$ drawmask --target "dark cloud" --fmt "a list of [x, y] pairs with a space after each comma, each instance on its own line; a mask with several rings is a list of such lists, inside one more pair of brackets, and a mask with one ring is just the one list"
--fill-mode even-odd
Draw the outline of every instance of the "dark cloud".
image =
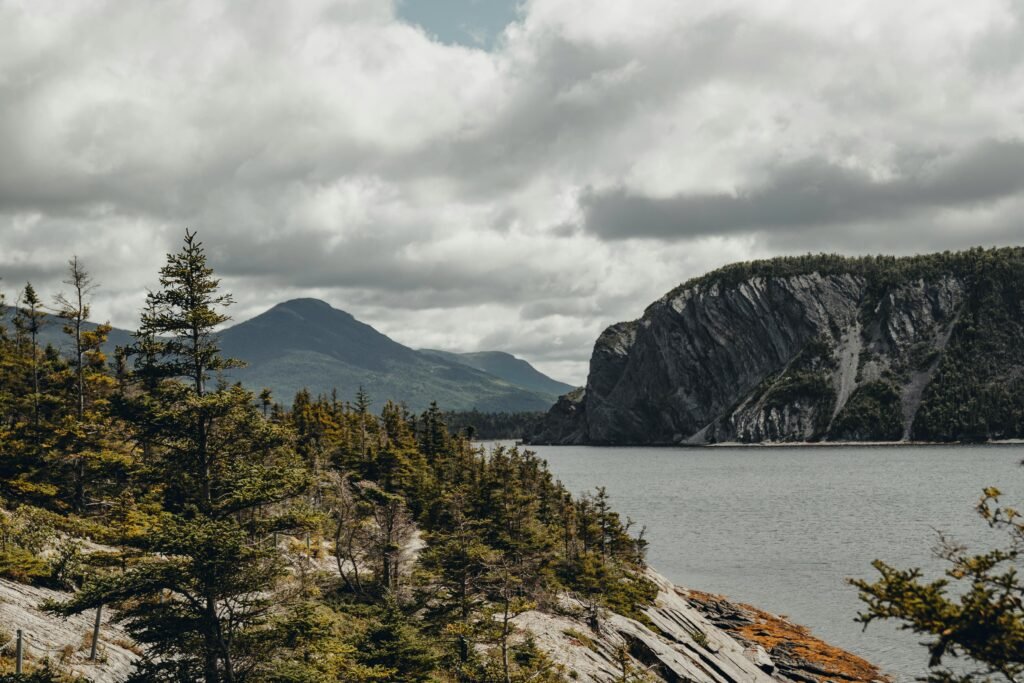
[[622, 188], [585, 192], [581, 198], [587, 232], [608, 239], [648, 238], [682, 240], [708, 235], [759, 232], [800, 232], [855, 223], [899, 220], [918, 214], [932, 215], [942, 210], [968, 207], [1000, 201], [1024, 191], [1024, 141], [985, 141], [959, 153], [936, 158], [911, 174], [875, 180], [864, 170], [849, 168], [821, 159], [810, 159], [770, 169], [764, 182], [734, 193], [687, 193], [661, 199], [643, 196]]

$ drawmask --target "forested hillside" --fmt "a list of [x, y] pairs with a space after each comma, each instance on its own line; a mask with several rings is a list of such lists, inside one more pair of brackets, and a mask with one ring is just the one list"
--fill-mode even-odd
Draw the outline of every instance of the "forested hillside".
[[141, 329], [124, 356], [113, 362], [101, 352], [107, 328], [83, 329], [93, 284], [77, 260], [70, 265], [71, 290], [58, 300], [68, 355], [40, 346], [43, 299], [28, 286], [12, 327], [0, 327], [0, 577], [76, 592], [47, 606], [55, 614], [68, 615], [105, 607], [114, 611], [140, 652], [133, 681], [564, 681], [565, 671], [511, 625], [517, 614], [557, 602], [557, 596], [569, 590], [598, 614], [603, 607], [634, 616], [658, 591], [641, 573], [645, 542], [631, 535], [602, 492], [575, 500], [533, 455], [500, 449], [486, 456], [451, 434], [437, 406], [415, 415], [391, 402], [374, 415], [364, 393], [345, 401], [299, 392], [289, 410], [217, 378], [237, 364], [221, 354], [214, 328], [224, 322], [230, 297], [221, 292], [199, 242], [190, 233], [181, 252], [170, 255], [142, 316]]
[[[226, 354], [244, 361], [246, 366], [231, 370], [230, 377], [257, 391], [264, 387], [271, 388], [281, 403], [288, 405], [297, 391], [307, 388], [316, 393], [330, 393], [335, 390], [350, 396], [363, 386], [378, 410], [386, 399], [402, 402], [419, 412], [435, 401], [452, 410], [511, 411], [543, 410], [553, 402], [559, 392], [536, 388], [536, 382], [518, 382], [459, 360], [458, 354], [437, 354], [421, 352], [400, 344], [349, 314], [317, 299], [297, 299], [281, 303], [253, 318], [227, 328], [220, 333], [220, 342]], [[557, 385], [522, 361], [508, 356], [548, 382]]]
[[[523, 360], [501, 351], [463, 354], [410, 349], [349, 314], [317, 299], [297, 299], [283, 302], [251, 319], [218, 330], [224, 354], [244, 361], [244, 366], [232, 369], [228, 376], [255, 391], [270, 389], [278, 402], [288, 406], [297, 391], [306, 387], [315, 393], [353, 394], [362, 386], [380, 409], [386, 397], [421, 412], [434, 400], [452, 410], [495, 412], [538, 411], [548, 408], [569, 386], [545, 376]], [[37, 340], [40, 347], [50, 346], [65, 355], [71, 352], [73, 341], [62, 331], [62, 324], [49, 301], [41, 301]], [[133, 342], [131, 332], [111, 327], [99, 349], [110, 359], [115, 355], [117, 347], [127, 347]], [[19, 305], [0, 306], [0, 321], [13, 328]], [[97, 323], [86, 320], [81, 327], [87, 331], [97, 329]]]
[[546, 376], [527, 362], [508, 353], [497, 351], [457, 353], [421, 348], [420, 353], [455, 362], [477, 369], [504, 380], [515, 386], [519, 386], [550, 397], [552, 402], [560, 395], [572, 390], [574, 387]]

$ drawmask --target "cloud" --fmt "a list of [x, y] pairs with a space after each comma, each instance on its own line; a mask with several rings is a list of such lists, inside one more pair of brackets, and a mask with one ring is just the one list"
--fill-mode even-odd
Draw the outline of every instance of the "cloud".
[[66, 259], [76, 253], [102, 284], [93, 307], [98, 316], [130, 328], [166, 252], [176, 249], [185, 227], [199, 230], [215, 269], [239, 301], [232, 314], [241, 320], [291, 296], [320, 296], [411, 346], [511, 350], [567, 381], [583, 383], [593, 340], [605, 325], [638, 316], [649, 302], [689, 277], [731, 261], [806, 250], [901, 253], [1021, 241], [1020, 209], [1024, 204], [1024, 60], [1021, 12], [1014, 0], [865, 2], [810, 8], [793, 0], [607, 3], [584, 0], [510, 0], [498, 23], [513, 20], [487, 50], [445, 39], [393, 2], [374, 0], [249, 1], [195, 0], [171, 4], [102, 0], [79, 2], [0, 0], [0, 283], [10, 294], [29, 278], [48, 297], [60, 289]]
[[586, 190], [581, 199], [587, 231], [602, 238], [617, 239], [641, 238], [684, 239], [708, 235], [764, 231], [797, 233], [870, 221], [889, 222], [920, 214], [928, 215], [946, 209], [965, 208], [1002, 201], [1024, 191], [1024, 141], [984, 141], [958, 153], [930, 160], [908, 174], [876, 179], [863, 169], [849, 168], [816, 157], [767, 169], [765, 181], [733, 193], [693, 193], [661, 198], [639, 196], [621, 187], [603, 191]]

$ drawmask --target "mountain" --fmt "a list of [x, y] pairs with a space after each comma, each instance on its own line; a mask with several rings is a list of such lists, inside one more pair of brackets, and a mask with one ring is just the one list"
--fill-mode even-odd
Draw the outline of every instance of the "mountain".
[[458, 353], [429, 349], [420, 349], [421, 353], [452, 362], [460, 363], [497, 377], [509, 383], [550, 397], [549, 405], [559, 396], [573, 390], [575, 387], [553, 379], [543, 374], [526, 361], [505, 352], [497, 351]]
[[1024, 437], [1024, 272], [1024, 247], [902, 257], [845, 258], [832, 255], [794, 257], [735, 264], [685, 283], [649, 306], [640, 319], [610, 326], [595, 342], [586, 389], [562, 396], [528, 440], [537, 443], [641, 444], [701, 444], [718, 442], [839, 441], [978, 441]]
[[[63, 330], [64, 321], [58, 315], [46, 314], [38, 336], [38, 340], [41, 347], [49, 345], [66, 354], [73, 350], [73, 341]], [[103, 347], [104, 353], [112, 359], [116, 346], [126, 346], [133, 342], [132, 333], [126, 330], [116, 328], [112, 328], [108, 336], [108, 341]], [[14, 306], [7, 306], [0, 309], [0, 323], [6, 324], [9, 329], [13, 329]], [[98, 325], [93, 322], [86, 322], [84, 326], [86, 330], [94, 330]]]
[[[228, 328], [220, 333], [223, 355], [244, 360], [248, 366], [231, 372], [230, 379], [241, 381], [252, 390], [271, 388], [276, 400], [289, 405], [297, 390], [308, 388], [315, 393], [328, 393], [336, 388], [343, 399], [351, 399], [361, 385], [378, 405], [387, 400], [405, 401], [412, 410], [424, 410], [435, 399], [444, 410], [479, 410], [483, 412], [539, 412], [548, 408], [569, 386], [546, 377], [524, 361], [502, 352], [459, 354], [436, 351], [417, 351], [398, 343], [345, 312], [316, 299], [299, 299], [282, 303], [252, 319]], [[51, 345], [64, 352], [70, 351], [70, 340], [62, 331], [62, 319], [48, 314], [38, 337], [42, 346]], [[113, 328], [104, 349], [111, 359], [116, 346], [126, 346], [134, 341], [129, 331]], [[10, 327], [14, 309], [9, 307], [0, 316]], [[95, 323], [86, 323], [89, 329], [95, 329]]]
[[316, 299], [298, 299], [280, 304], [254, 318], [224, 330], [221, 334], [222, 349], [225, 355], [247, 361], [247, 368], [232, 371], [231, 378], [242, 382], [251, 389], [270, 387], [278, 401], [289, 403], [297, 391], [305, 387], [315, 394], [337, 389], [341, 398], [352, 399], [360, 385], [379, 404], [388, 399], [405, 402], [413, 410], [422, 410], [434, 400], [446, 410], [515, 411], [542, 411], [551, 404], [552, 394], [535, 391], [438, 354], [422, 353], [398, 343], [347, 313]]

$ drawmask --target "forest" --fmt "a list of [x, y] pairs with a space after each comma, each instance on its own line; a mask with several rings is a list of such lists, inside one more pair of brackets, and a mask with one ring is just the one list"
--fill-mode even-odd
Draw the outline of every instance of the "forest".
[[526, 412], [485, 412], [477, 410], [469, 411], [448, 411], [443, 417], [453, 433], [466, 435], [469, 439], [482, 440], [498, 440], [521, 439], [531, 432], [544, 417], [544, 413]]
[[[574, 498], [533, 454], [515, 449], [479, 450], [436, 404], [418, 415], [390, 401], [375, 415], [364, 391], [346, 400], [300, 392], [286, 410], [266, 391], [253, 393], [222, 378], [237, 362], [220, 354], [215, 330], [226, 321], [232, 297], [222, 290], [196, 234], [187, 231], [180, 251], [169, 255], [145, 304], [133, 342], [108, 358], [101, 350], [108, 328], [85, 329], [97, 281], [76, 257], [68, 263], [65, 291], [46, 299], [28, 283], [16, 293], [14, 323], [0, 332], [0, 578], [66, 591], [67, 598], [45, 605], [56, 616], [111, 609], [138, 649], [133, 681], [465, 681], [562, 681], [570, 676], [513, 626], [514, 617], [533, 608], [555, 608], [561, 593], [579, 597], [597, 622], [605, 608], [636, 616], [657, 590], [642, 574], [646, 541], [612, 509], [604, 489]], [[26, 676], [1, 680], [71, 681], [56, 661], [28, 661]], [[47, 313], [57, 313], [67, 342], [60, 349], [36, 343]], [[4, 650], [0, 667], [11, 672], [10, 651]]]

